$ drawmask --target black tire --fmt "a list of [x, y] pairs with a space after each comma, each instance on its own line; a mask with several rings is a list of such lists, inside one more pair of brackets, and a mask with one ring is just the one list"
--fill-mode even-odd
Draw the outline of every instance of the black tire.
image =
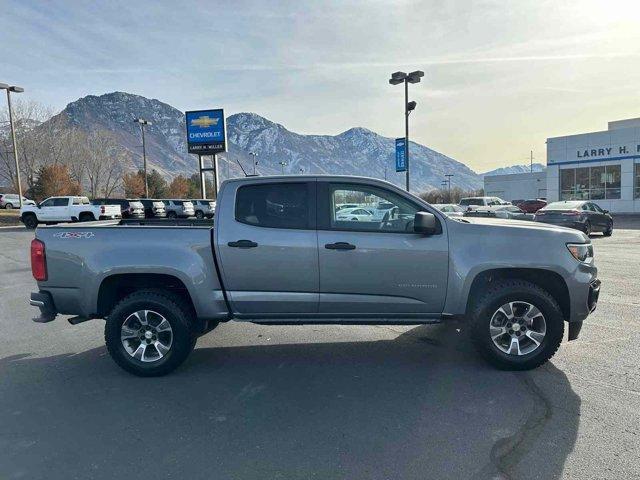
[[84, 212], [79, 215], [79, 221], [82, 222], [94, 221], [95, 219], [94, 215], [92, 213]]
[[587, 220], [584, 225], [583, 230], [583, 231], [588, 237], [592, 232], [592, 228], [591, 224], [589, 220]]
[[[552, 295], [540, 287], [527, 281], [514, 279], [512, 280], [499, 280], [490, 284], [487, 289], [474, 303], [469, 320], [470, 324], [471, 339], [479, 353], [492, 365], [503, 370], [527, 370], [535, 368], [547, 362], [555, 353], [561, 344], [564, 332], [564, 320], [562, 312], [557, 302]], [[504, 304], [513, 301], [520, 301], [527, 302], [538, 308], [543, 315], [546, 323], [546, 333], [540, 345], [534, 350], [527, 354], [519, 355], [505, 353], [496, 346], [492, 340], [489, 331], [489, 324], [494, 313]]]
[[[126, 371], [135, 375], [145, 377], [166, 375], [175, 369], [185, 361], [195, 346], [197, 338], [193, 329], [193, 321], [195, 314], [190, 306], [178, 296], [167, 291], [151, 290], [140, 290], [129, 295], [117, 304], [106, 319], [105, 332], [105, 342], [110, 355], [117, 364]], [[146, 362], [133, 357], [125, 348], [121, 339], [121, 328], [129, 316], [141, 310], [151, 310], [160, 314], [169, 322], [172, 332], [172, 342], [167, 352], [158, 360]]]
[[608, 225], [604, 232], [603, 231], [603, 236], [611, 236], [613, 232], [613, 221], [611, 221]]
[[350, 220], [354, 221], [359, 221], [358, 218], [355, 217]]
[[5, 209], [13, 209], [13, 204], [9, 203], [6, 203], [5, 205]]
[[197, 212], [196, 210], [195, 217], [198, 219], [203, 219], [204, 217], [204, 213], [202, 211], [198, 210]]
[[38, 226], [38, 221], [36, 215], [32, 213], [28, 213], [28, 214], [23, 215], [22, 220], [24, 224], [27, 229], [34, 229]]
[[168, 211], [166, 215], [168, 219], [169, 218], [173, 219], [177, 218], [177, 216], [176, 212], [172, 211]]

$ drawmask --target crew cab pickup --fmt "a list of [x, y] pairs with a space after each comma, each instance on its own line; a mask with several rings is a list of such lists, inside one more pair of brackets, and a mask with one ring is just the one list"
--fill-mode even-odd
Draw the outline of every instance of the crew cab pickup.
[[92, 205], [87, 197], [77, 196], [61, 196], [59, 197], [49, 197], [42, 202], [36, 205], [25, 205], [20, 211], [20, 218], [27, 228], [34, 228], [40, 223], [53, 224], [51, 223], [65, 222], [88, 221], [121, 218], [120, 205]]
[[[31, 246], [32, 271], [39, 290], [31, 294], [31, 304], [40, 307], [39, 323], [55, 320], [57, 314], [73, 315], [71, 325], [95, 318], [106, 318], [105, 337], [108, 351], [119, 366], [134, 374], [144, 376], [163, 375], [180, 365], [193, 349], [197, 338], [215, 328], [221, 322], [233, 321], [269, 324], [425, 324], [465, 318], [473, 342], [482, 354], [498, 368], [523, 370], [536, 367], [547, 361], [560, 346], [567, 323], [569, 341], [577, 338], [583, 321], [596, 306], [600, 287], [590, 239], [582, 232], [554, 226], [501, 219], [448, 217], [422, 200], [386, 182], [367, 178], [332, 176], [234, 178], [221, 184], [213, 226], [173, 219], [171, 225], [144, 225], [131, 221], [39, 227]], [[336, 206], [348, 202], [361, 206], [391, 204], [384, 214], [366, 221], [338, 218]]]

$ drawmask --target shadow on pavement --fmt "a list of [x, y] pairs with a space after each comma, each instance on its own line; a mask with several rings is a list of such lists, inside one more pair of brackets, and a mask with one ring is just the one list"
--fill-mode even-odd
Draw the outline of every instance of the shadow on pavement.
[[[575, 444], [581, 403], [564, 374], [551, 365], [534, 373], [499, 372], [483, 364], [453, 325], [417, 327], [391, 341], [269, 345], [197, 349], [184, 366], [168, 377], [143, 379], [120, 372], [102, 347], [77, 354], [38, 358], [22, 355], [0, 360], [0, 408], [2, 419], [0, 438], [0, 478], [220, 478], [419, 479], [508, 478], [517, 472], [517, 478], [561, 478], [565, 460]], [[540, 448], [545, 456], [523, 466], [523, 458]]]

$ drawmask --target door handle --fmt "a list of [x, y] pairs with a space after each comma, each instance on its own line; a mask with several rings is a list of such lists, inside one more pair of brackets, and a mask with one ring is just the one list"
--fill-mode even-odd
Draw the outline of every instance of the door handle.
[[232, 242], [228, 242], [227, 246], [231, 247], [238, 248], [254, 248], [258, 246], [259, 245], [255, 242], [248, 240], [237, 240], [239, 241]]
[[352, 244], [345, 242], [336, 242], [338, 243], [333, 243], [325, 244], [325, 248], [327, 249], [336, 250], [352, 250], [356, 249], [356, 246]]

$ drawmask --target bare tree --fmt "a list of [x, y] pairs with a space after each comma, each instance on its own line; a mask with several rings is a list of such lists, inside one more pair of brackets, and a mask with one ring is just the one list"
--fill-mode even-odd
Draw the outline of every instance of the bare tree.
[[124, 155], [114, 138], [111, 134], [105, 131], [95, 131], [88, 134], [87, 139], [87, 147], [85, 151], [86, 157], [85, 161], [89, 192], [92, 197], [97, 197], [102, 191], [107, 197], [121, 186], [122, 176], [122, 162], [124, 159]]

